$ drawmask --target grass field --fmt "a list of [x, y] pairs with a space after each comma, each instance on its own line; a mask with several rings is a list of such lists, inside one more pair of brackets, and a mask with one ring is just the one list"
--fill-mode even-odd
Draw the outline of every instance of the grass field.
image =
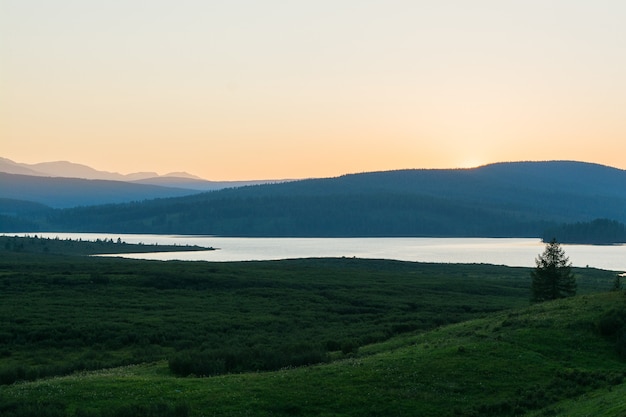
[[626, 297], [623, 292], [609, 292], [616, 274], [608, 270], [576, 269], [579, 297], [534, 305], [529, 304], [529, 269], [487, 265], [428, 264], [356, 259], [318, 259], [240, 263], [162, 262], [0, 251], [0, 415], [5, 416], [229, 416], [233, 415], [376, 416], [503, 416], [594, 415], [623, 416], [626, 412], [624, 397], [626, 313]]

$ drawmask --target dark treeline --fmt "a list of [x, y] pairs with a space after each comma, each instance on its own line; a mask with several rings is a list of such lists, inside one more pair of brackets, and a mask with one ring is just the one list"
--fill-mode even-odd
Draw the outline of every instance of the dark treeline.
[[113, 238], [105, 239], [96, 238], [94, 241], [89, 241], [54, 238], [46, 238], [35, 235], [26, 237], [16, 236], [0, 236], [0, 246], [5, 252], [28, 253], [83, 255], [127, 253], [162, 252], [185, 251], [195, 251], [212, 250], [215, 248], [202, 247], [195, 245], [174, 245], [136, 244], [130, 244], [123, 241], [119, 237], [114, 240]]
[[7, 215], [0, 215], [0, 230], [3, 232], [15, 232], [34, 231], [38, 231], [42, 230], [42, 222], [38, 220], [26, 218], [22, 215], [23, 216]]
[[538, 236], [548, 223], [527, 216], [523, 214], [497, 207], [491, 208], [469, 202], [459, 202], [429, 196], [407, 195], [379, 192], [365, 195], [295, 196], [280, 195], [276, 196], [243, 196], [218, 193], [189, 201], [161, 200], [142, 203], [73, 209], [56, 212], [48, 217], [46, 223], [56, 230], [79, 231], [88, 230], [105, 232], [207, 234], [237, 236], [307, 236], [311, 237], [368, 236]]
[[51, 211], [22, 216], [22, 220], [36, 223], [37, 230], [74, 231], [93, 231], [123, 233], [165, 233], [208, 234], [232, 236], [441, 236], [494, 237], [541, 237], [545, 230], [562, 223], [571, 223], [592, 218], [609, 218], [626, 223], [626, 172], [598, 165], [570, 162], [547, 162], [543, 163], [514, 163], [496, 164], [470, 170], [405, 170], [347, 175], [335, 178], [305, 180], [228, 189], [184, 197], [153, 200], [115, 205], [93, 206]]
[[24, 201], [5, 198], [0, 198], [0, 231], [7, 232], [21, 232], [35, 230], [40, 230], [41, 223], [33, 219], [39, 219], [43, 217], [48, 213], [52, 211], [51, 207], [38, 203], [28, 201]]
[[554, 238], [561, 243], [599, 244], [626, 243], [626, 225], [615, 220], [605, 219], [596, 219], [589, 222], [580, 222], [568, 224], [563, 224], [557, 227], [550, 228], [544, 232], [543, 240], [548, 241]]

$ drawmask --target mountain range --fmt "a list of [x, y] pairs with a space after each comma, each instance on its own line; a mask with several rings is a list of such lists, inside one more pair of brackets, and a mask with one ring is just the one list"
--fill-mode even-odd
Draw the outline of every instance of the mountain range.
[[173, 172], [162, 176], [154, 172], [140, 172], [128, 174], [123, 174], [97, 170], [86, 165], [64, 161], [47, 162], [32, 164], [18, 163], [6, 158], [0, 158], [0, 172], [33, 176], [56, 177], [77, 178], [99, 180], [128, 181], [136, 181], [157, 178], [181, 178], [202, 181], [202, 178], [196, 176], [185, 172]]
[[[127, 233], [158, 233], [209, 234], [229, 236], [461, 236], [496, 237], [540, 237], [545, 230], [564, 223], [587, 222], [600, 217], [626, 223], [626, 171], [602, 165], [571, 161], [498, 163], [470, 169], [418, 169], [351, 174], [333, 178], [312, 179], [238, 187], [169, 198], [163, 198], [112, 205], [81, 207], [41, 212], [21, 212], [15, 209], [1, 227], [5, 229], [18, 221], [29, 222], [40, 230], [59, 231], [89, 231]], [[2, 177], [4, 183], [23, 179]], [[20, 200], [15, 197], [6, 197], [4, 190], [0, 197]], [[31, 197], [22, 200], [42, 202]]]
[[[92, 204], [101, 204], [105, 202], [120, 202], [146, 198], [155, 198], [190, 194], [189, 191], [172, 190], [172, 188], [190, 190], [194, 192], [208, 191], [231, 187], [235, 187], [281, 181], [285, 180], [218, 181], [210, 181], [185, 172], [173, 172], [163, 175], [153, 172], [139, 172], [127, 174], [97, 170], [86, 165], [65, 161], [46, 162], [33, 164], [18, 163], [6, 158], [0, 157], [0, 173], [40, 177], [63, 178], [104, 181], [114, 181], [134, 184], [166, 187], [170, 190], [161, 190], [137, 187], [137, 197], [129, 199], [125, 197], [125, 190], [132, 190], [124, 185], [119, 198], [108, 201], [104, 198], [97, 198], [97, 192]], [[78, 201], [82, 204], [89, 204], [89, 195], [84, 198], [74, 199], [66, 201], [59, 199], [42, 199], [36, 200], [57, 207], [70, 207]], [[90, 188], [95, 191], [101, 185], [109, 188], [116, 187], [112, 184], [85, 183], [83, 189]], [[64, 181], [57, 180], [53, 187], [60, 186]], [[20, 178], [14, 177], [11, 181], [19, 183]], [[75, 182], [67, 186], [71, 188], [77, 183]], [[104, 191], [104, 195], [111, 194]], [[42, 184], [46, 181], [40, 180]]]

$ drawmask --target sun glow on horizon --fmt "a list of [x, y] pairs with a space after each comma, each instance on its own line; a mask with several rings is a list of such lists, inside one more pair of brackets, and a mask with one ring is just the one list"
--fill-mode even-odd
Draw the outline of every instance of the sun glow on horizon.
[[493, 2], [479, 5], [464, 0], [395, 2], [346, 0], [341, 7], [328, 0], [309, 2], [238, 2], [192, 2], [181, 5], [165, 2], [88, 2], [33, 0], [0, 3], [0, 117], [1, 157], [27, 163], [66, 160], [113, 172], [155, 171], [161, 173], [184, 171], [210, 180], [236, 180], [326, 177], [350, 173], [410, 168], [473, 168], [491, 162], [530, 160], [583, 160], [626, 169], [626, 125], [623, 121], [626, 107], [626, 60], [622, 40], [626, 38], [626, 2], [612, 1], [600, 6], [591, 2]]
[[477, 158], [470, 158], [461, 161], [458, 166], [458, 168], [464, 169], [468, 169], [475, 168], [486, 165], [487, 163]]

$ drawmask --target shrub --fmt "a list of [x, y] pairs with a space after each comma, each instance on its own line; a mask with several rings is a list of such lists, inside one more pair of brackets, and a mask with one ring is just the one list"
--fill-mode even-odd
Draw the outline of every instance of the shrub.
[[91, 283], [97, 285], [106, 285], [110, 283], [110, 278], [107, 276], [101, 273], [92, 273], [90, 279], [91, 277]]
[[21, 401], [6, 401], [0, 397], [0, 415], [4, 417], [66, 417], [66, 412], [65, 407], [61, 404], [54, 402], [25, 403]]
[[356, 341], [352, 340], [346, 340], [348, 341], [344, 341], [341, 345], [341, 350], [344, 355], [352, 354], [356, 354], [358, 351], [358, 344]]
[[341, 349], [341, 344], [338, 342], [334, 340], [328, 340], [325, 345], [327, 351], [331, 352], [338, 351]]
[[255, 371], [267, 371], [276, 370], [286, 367], [304, 366], [322, 362], [329, 360], [327, 352], [316, 346], [305, 344], [296, 344], [296, 345], [274, 348], [270, 346], [246, 347], [235, 349], [220, 349], [197, 351], [189, 350], [175, 354], [168, 359], [169, 370], [175, 375], [184, 377], [192, 375], [199, 376], [210, 376], [231, 373]]
[[613, 309], [606, 313], [598, 320], [597, 327], [600, 334], [608, 338], [615, 340], [617, 353], [622, 357], [626, 359], [626, 308], [619, 309]]
[[172, 373], [178, 376], [183, 376], [183, 377], [192, 375], [201, 376], [209, 376], [222, 374], [226, 372], [226, 363], [224, 359], [216, 357], [207, 352], [193, 352], [187, 351], [175, 355], [170, 358], [168, 362], [169, 368]]
[[157, 404], [143, 405], [128, 405], [113, 409], [107, 412], [102, 412], [101, 416], [104, 417], [181, 417], [187, 417], [189, 414], [189, 407], [185, 405], [179, 405], [173, 406], [163, 403], [155, 403]]
[[599, 320], [597, 324], [597, 327], [601, 335], [606, 336], [612, 336], [618, 334], [626, 325], [626, 309], [617, 310], [613, 309], [603, 315]]
[[616, 344], [617, 351], [619, 355], [623, 358], [626, 358], [626, 328], [622, 328], [617, 337]]
[[26, 370], [23, 366], [17, 365], [9, 366], [0, 369], [0, 385], [8, 385], [18, 381], [26, 379]]

